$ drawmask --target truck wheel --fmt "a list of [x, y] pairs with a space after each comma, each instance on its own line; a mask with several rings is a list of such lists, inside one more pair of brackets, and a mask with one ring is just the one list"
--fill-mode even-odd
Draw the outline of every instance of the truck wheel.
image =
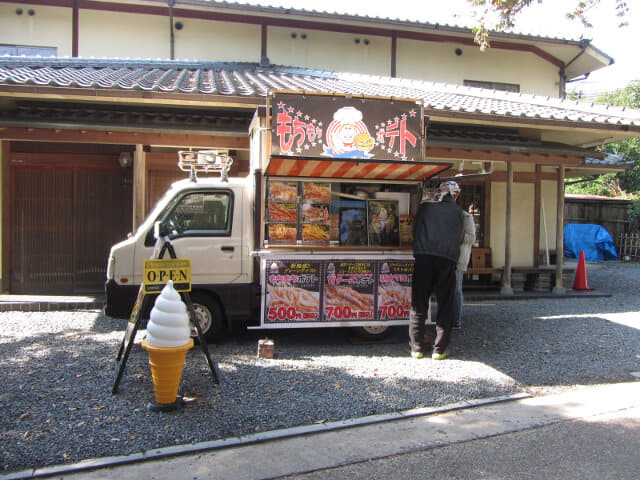
[[[224, 324], [222, 311], [217, 301], [206, 294], [196, 293], [191, 294], [191, 299], [195, 313], [203, 335], [207, 341], [212, 341], [220, 338], [224, 330]], [[196, 342], [198, 341], [196, 329], [192, 329], [192, 336]]]
[[353, 329], [353, 330], [356, 335], [361, 338], [371, 340], [379, 340], [388, 337], [391, 333], [391, 328], [386, 325], [367, 325], [369, 326], [357, 327]]

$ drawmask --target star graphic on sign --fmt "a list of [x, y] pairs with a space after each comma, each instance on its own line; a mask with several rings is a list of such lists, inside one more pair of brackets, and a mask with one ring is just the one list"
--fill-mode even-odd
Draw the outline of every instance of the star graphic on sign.
[[306, 121], [309, 121], [310, 117], [309, 115], [305, 115], [304, 117]]
[[314, 117], [311, 121], [314, 125], [317, 121]]
[[301, 151], [302, 151], [300, 147], [297, 147], [296, 150], [297, 153], [301, 153]]
[[304, 149], [307, 150], [310, 148], [309, 145], [310, 144], [304, 144]]
[[411, 109], [413, 110], [410, 110], [409, 114], [411, 117], [415, 117], [416, 116], [416, 112], [415, 109]]
[[403, 113], [401, 116], [402, 119], [405, 120], [406, 120], [407, 116], [406, 113]]
[[406, 154], [405, 156], [403, 153], [402, 158], [402, 160], [407, 160]]
[[397, 152], [394, 152], [394, 156], [397, 157], [399, 157], [399, 152], [395, 151]]
[[387, 125], [391, 125], [392, 124], [392, 120], [388, 120], [387, 123]]
[[301, 116], [303, 113], [301, 111], [297, 111], [296, 116]]
[[284, 101], [283, 103], [282, 101], [278, 103], [278, 108], [280, 109], [284, 109], [285, 106]]
[[294, 112], [294, 108], [292, 107], [290, 107], [287, 109], [289, 113], [293, 113]]
[[311, 145], [313, 147], [314, 147], [318, 144], [316, 142], [312, 142]]

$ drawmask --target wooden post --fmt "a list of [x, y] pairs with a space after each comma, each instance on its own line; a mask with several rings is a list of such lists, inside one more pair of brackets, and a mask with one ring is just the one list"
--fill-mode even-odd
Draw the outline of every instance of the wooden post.
[[533, 238], [534, 242], [533, 249], [533, 266], [538, 267], [540, 263], [540, 233], [541, 213], [542, 191], [542, 165], [536, 165], [535, 170], [536, 180], [535, 178], [534, 207], [534, 231]]
[[556, 245], [556, 278], [555, 285], [553, 289], [553, 293], [560, 294], [564, 294], [566, 290], [563, 285], [563, 255], [564, 257], [563, 240], [564, 212], [564, 189], [565, 167], [563, 164], [558, 167], [557, 184], [557, 200]]
[[1, 238], [2, 245], [1, 258], [2, 270], [0, 276], [0, 292], [10, 291], [12, 234], [13, 236], [12, 221], [13, 210], [12, 205], [13, 198], [12, 191], [12, 183], [10, 157], [10, 149], [11, 143], [7, 140], [0, 140], [1, 181], [2, 189], [1, 199], [2, 205]]
[[133, 206], [134, 210], [133, 219], [133, 229], [135, 230], [144, 220], [146, 212], [146, 194], [147, 180], [146, 155], [141, 144], [137, 144], [134, 154], [133, 167]]
[[505, 252], [504, 256], [505, 260], [504, 266], [503, 283], [501, 290], [501, 295], [513, 295], [513, 290], [511, 286], [511, 213], [513, 174], [513, 167], [511, 161], [507, 161], [506, 205], [505, 234]]

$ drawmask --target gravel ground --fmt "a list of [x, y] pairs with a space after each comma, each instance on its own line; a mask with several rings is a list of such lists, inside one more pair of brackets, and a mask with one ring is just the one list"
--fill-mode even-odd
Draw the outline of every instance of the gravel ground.
[[609, 298], [545, 299], [522, 301], [485, 301], [466, 305], [463, 330], [453, 333], [451, 361], [413, 360], [405, 352], [408, 338], [405, 326], [396, 329], [389, 341], [379, 344], [354, 344], [345, 329], [275, 331], [268, 334], [275, 340], [276, 359], [256, 359], [257, 342], [265, 333], [251, 333], [241, 339], [227, 339], [210, 350], [222, 373], [222, 384], [215, 385], [202, 352], [196, 347], [188, 353], [180, 393], [191, 400], [183, 410], [166, 413], [153, 413], [146, 408], [154, 395], [146, 353], [138, 346], [144, 334], [139, 333], [126, 366], [118, 395], [112, 395], [114, 360], [124, 332], [125, 322], [111, 319], [98, 312], [0, 313], [0, 405], [0, 473], [76, 461], [89, 458], [128, 454], [164, 446], [203, 441], [318, 422], [338, 420], [419, 407], [439, 405], [524, 391], [540, 392], [577, 385], [633, 381], [630, 372], [640, 372], [640, 264], [609, 262], [588, 265], [589, 285], [598, 291], [613, 293]]

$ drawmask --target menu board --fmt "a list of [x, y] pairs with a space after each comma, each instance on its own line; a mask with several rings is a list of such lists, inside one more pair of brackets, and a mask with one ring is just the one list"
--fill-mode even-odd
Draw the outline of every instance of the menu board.
[[399, 246], [398, 202], [391, 200], [368, 200], [368, 228], [369, 246]]
[[375, 285], [374, 260], [354, 260], [346, 261], [336, 260], [328, 261], [325, 272], [325, 278], [323, 296], [323, 320], [330, 321], [374, 320]]
[[322, 260], [288, 260], [268, 260], [266, 267], [266, 296], [264, 318], [266, 323], [318, 322], [320, 314]]
[[330, 203], [331, 193], [331, 183], [323, 183], [307, 182], [303, 184], [303, 194], [305, 201], [326, 203]]
[[412, 298], [412, 284], [413, 260], [387, 260], [378, 262], [377, 275], [377, 295], [376, 320], [384, 321], [403, 320], [409, 320]]
[[269, 181], [269, 200], [277, 202], [296, 202], [298, 197], [297, 184], [296, 182], [274, 181]]
[[265, 283], [263, 324], [282, 324], [332, 322], [404, 322], [409, 320], [411, 303], [413, 260], [401, 258], [395, 259], [344, 259], [279, 258], [265, 260], [263, 267]]
[[295, 244], [298, 236], [298, 186], [297, 182], [277, 181], [271, 180], [269, 183], [267, 210], [267, 218], [268, 222], [267, 231], [267, 238], [270, 243], [279, 244]]
[[302, 182], [302, 189], [301, 222], [302, 244], [314, 244], [327, 245], [330, 241], [330, 223], [329, 210], [331, 195], [331, 183]]

